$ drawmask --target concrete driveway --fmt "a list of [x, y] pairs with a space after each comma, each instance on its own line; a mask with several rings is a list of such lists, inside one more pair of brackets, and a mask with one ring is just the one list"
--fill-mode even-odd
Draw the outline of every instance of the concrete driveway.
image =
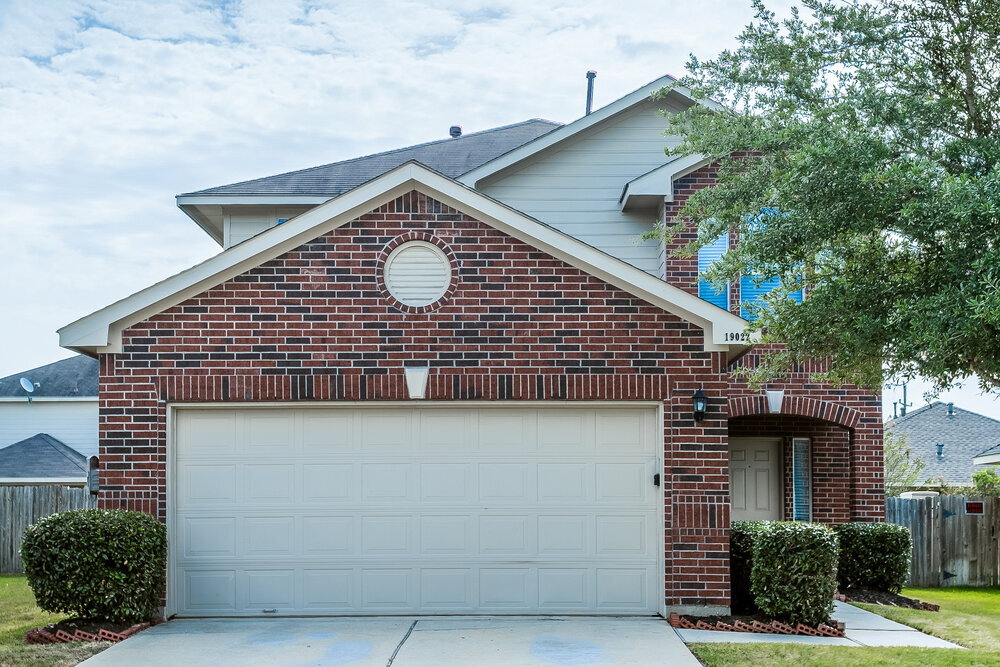
[[588, 665], [696, 667], [699, 663], [664, 619], [641, 617], [358, 617], [348, 618], [193, 619], [173, 620], [143, 632], [81, 663], [89, 667], [115, 666], [244, 665], [293, 666], [346, 665], [381, 667], [445, 666], [454, 665], [483, 667], [494, 666]]

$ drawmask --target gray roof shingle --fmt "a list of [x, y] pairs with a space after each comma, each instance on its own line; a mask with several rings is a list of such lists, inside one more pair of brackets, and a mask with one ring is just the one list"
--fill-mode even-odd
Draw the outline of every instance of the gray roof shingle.
[[26, 398], [27, 394], [20, 385], [20, 378], [25, 377], [37, 385], [31, 397], [98, 397], [98, 360], [82, 355], [78, 355], [73, 357], [5, 377], [0, 379], [0, 397], [17, 397]]
[[457, 177], [537, 138], [561, 126], [561, 123], [540, 119], [533, 119], [523, 122], [448, 139], [439, 140], [343, 161], [188, 193], [180, 196], [239, 195], [316, 195], [333, 197], [348, 191], [409, 161], [417, 161], [451, 178]]
[[40, 433], [21, 441], [0, 449], [0, 478], [54, 478], [58, 479], [77, 478], [86, 478], [88, 466], [86, 457], [48, 434]]
[[[936, 483], [939, 479], [950, 485], [967, 486], [971, 484], [972, 474], [982, 468], [973, 464], [972, 459], [1000, 441], [1000, 421], [977, 413], [954, 407], [952, 416], [948, 414], [948, 404], [936, 402], [913, 411], [886, 424], [887, 429], [904, 436], [913, 454], [919, 456], [926, 464], [922, 477]], [[936, 445], [939, 441], [944, 444], [942, 457], [937, 456]]]

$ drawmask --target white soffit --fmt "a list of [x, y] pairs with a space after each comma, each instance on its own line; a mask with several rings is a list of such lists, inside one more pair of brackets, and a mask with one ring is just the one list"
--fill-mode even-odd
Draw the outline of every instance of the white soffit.
[[748, 344], [745, 320], [557, 230], [415, 162], [408, 162], [387, 173], [295, 218], [255, 236], [189, 269], [164, 280], [59, 329], [60, 346], [91, 355], [120, 352], [122, 330], [312, 240], [318, 235], [337, 228], [412, 190], [419, 191], [669, 312], [705, 330], [705, 349], [711, 351], [741, 349]]

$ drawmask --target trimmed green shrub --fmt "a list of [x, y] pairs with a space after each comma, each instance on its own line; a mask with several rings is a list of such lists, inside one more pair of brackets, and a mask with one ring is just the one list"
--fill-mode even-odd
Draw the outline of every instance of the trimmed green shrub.
[[164, 525], [145, 513], [131, 511], [88, 509], [62, 512], [43, 518], [26, 530], [21, 550], [26, 575], [39, 607], [48, 611], [124, 623], [143, 621], [156, 616], [164, 593], [167, 539]]
[[910, 532], [906, 527], [885, 523], [865, 523], [857, 522], [838, 525], [835, 529], [840, 539], [840, 557], [838, 571], [838, 583], [842, 589], [859, 588], [898, 593], [907, 580], [911, 558], [912, 542]]
[[828, 620], [833, 610], [833, 598], [837, 582], [838, 540], [836, 533], [828, 527], [817, 524], [789, 522], [769, 522], [767, 526], [755, 534], [751, 575], [751, 589], [757, 606], [762, 613], [788, 623], [800, 623], [815, 626]]
[[732, 613], [737, 614], [752, 614], [758, 611], [751, 589], [751, 574], [753, 559], [753, 542], [756, 534], [765, 529], [770, 522], [758, 521], [735, 521], [731, 523], [730, 542], [731, 598]]

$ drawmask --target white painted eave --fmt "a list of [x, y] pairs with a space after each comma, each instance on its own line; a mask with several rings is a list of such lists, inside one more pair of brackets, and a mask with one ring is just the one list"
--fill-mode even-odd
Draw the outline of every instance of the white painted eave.
[[155, 284], [59, 329], [60, 345], [90, 355], [121, 351], [121, 334], [126, 328], [283, 254], [412, 190], [419, 191], [465, 213], [702, 328], [705, 332], [705, 350], [732, 351], [746, 347], [746, 342], [736, 343], [748, 324], [745, 320], [649, 274], [415, 162], [409, 162], [330, 201], [235, 246], [183, 272]]
[[662, 165], [632, 180], [625, 185], [619, 201], [620, 210], [639, 208], [664, 201], [674, 201], [673, 186], [675, 181], [711, 163], [711, 159], [699, 154], [693, 154], [674, 158]]
[[186, 206], [211, 205], [227, 206], [238, 205], [266, 205], [270, 206], [293, 205], [319, 205], [331, 200], [330, 196], [314, 195], [280, 195], [258, 194], [232, 195], [180, 195], [176, 196], [177, 205], [181, 207]]
[[996, 453], [972, 457], [974, 465], [995, 465], [1000, 464], [1000, 452]]

